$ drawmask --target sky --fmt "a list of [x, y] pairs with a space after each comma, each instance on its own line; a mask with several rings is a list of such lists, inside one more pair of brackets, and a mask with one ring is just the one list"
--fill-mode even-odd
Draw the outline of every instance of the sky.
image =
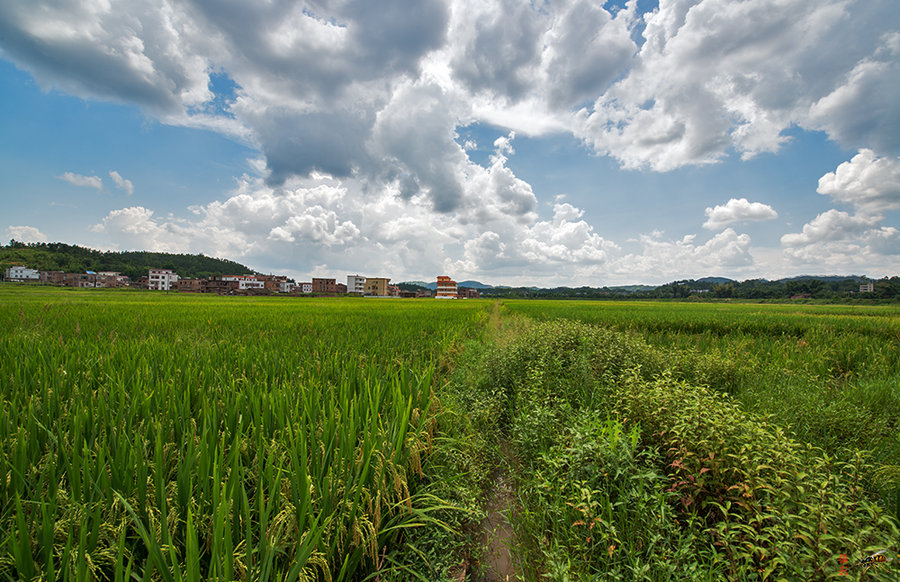
[[650, 284], [710, 276], [774, 279], [804, 274], [900, 275], [900, 5], [894, 0], [565, 0], [311, 0], [3, 0], [0, 17], [0, 236], [25, 242], [62, 242], [100, 249], [198, 253], [236, 260], [259, 272], [289, 275], [298, 280], [355, 274], [432, 282], [440, 274], [492, 284], [554, 286]]

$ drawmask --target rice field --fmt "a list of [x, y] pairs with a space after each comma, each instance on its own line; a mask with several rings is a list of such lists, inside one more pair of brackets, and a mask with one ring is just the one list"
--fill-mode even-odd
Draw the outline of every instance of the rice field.
[[892, 579], [892, 564], [864, 572], [857, 563], [881, 549], [897, 552], [900, 478], [900, 307], [533, 301], [458, 301], [221, 297], [112, 290], [76, 290], [0, 285], [0, 580], [479, 580], [485, 573], [485, 549], [474, 532], [492, 498], [499, 471], [509, 477], [508, 514], [516, 573], [520, 580], [611, 579], [826, 579], [847, 573], [856, 579]]
[[434, 501], [419, 495], [414, 486], [431, 445], [435, 385], [456, 342], [479, 335], [486, 313], [483, 304], [470, 303], [254, 299], [123, 292], [10, 289], [0, 289], [0, 373], [4, 412], [0, 417], [0, 448], [5, 478], [0, 483], [0, 576], [7, 579], [88, 580], [162, 579], [347, 580], [378, 567], [404, 529], [427, 521]]

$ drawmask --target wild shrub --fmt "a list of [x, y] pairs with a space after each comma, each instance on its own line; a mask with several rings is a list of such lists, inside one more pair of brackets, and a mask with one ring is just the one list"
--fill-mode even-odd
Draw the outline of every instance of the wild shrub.
[[789, 579], [823, 579], [840, 571], [840, 555], [857, 560], [894, 544], [898, 532], [893, 522], [865, 492], [862, 481], [864, 458], [861, 452], [846, 460], [838, 460], [813, 447], [793, 441], [779, 426], [745, 412], [726, 396], [676, 380], [667, 374], [649, 383], [633, 373], [611, 395], [616, 413], [640, 423], [643, 438], [665, 455], [668, 475], [668, 490], [677, 494], [680, 513], [698, 516], [733, 578], [748, 570]]
[[[491, 357], [497, 364], [487, 384], [507, 395], [506, 423], [523, 464], [521, 516], [517, 517], [528, 550], [540, 554], [543, 572], [578, 576], [590, 572], [618, 572], [624, 577], [666, 577], [652, 562], [677, 555], [679, 565], [700, 575], [733, 579], [823, 579], [841, 572], [841, 556], [855, 562], [896, 542], [897, 528], [866, 492], [863, 481], [865, 457], [860, 453], [841, 460], [792, 439], [782, 427], [746, 411], [726, 395], [687, 380], [712, 375], [723, 364], [714, 358], [666, 357], [666, 351], [649, 346], [633, 335], [572, 322], [558, 321], [537, 324]], [[578, 527], [602, 515], [597, 535], [575, 536]], [[642, 513], [615, 522], [609, 509], [628, 506]], [[621, 466], [629, 467], [628, 475], [642, 475], [642, 490], [627, 477], [611, 478]], [[656, 525], [649, 508], [674, 519]], [[661, 536], [660, 554], [645, 536]], [[604, 549], [593, 544], [602, 539], [610, 559], [597, 559]], [[616, 562], [616, 547], [629, 558]], [[609, 413], [612, 425], [602, 424]]]

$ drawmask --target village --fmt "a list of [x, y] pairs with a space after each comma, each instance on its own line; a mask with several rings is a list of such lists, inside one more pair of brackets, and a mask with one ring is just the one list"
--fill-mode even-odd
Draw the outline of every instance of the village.
[[383, 277], [368, 277], [357, 274], [346, 276], [346, 284], [338, 282], [336, 278], [313, 278], [308, 282], [295, 282], [286, 276], [254, 274], [215, 276], [203, 278], [182, 278], [171, 269], [150, 269], [147, 276], [134, 280], [117, 272], [105, 271], [88, 271], [81, 273], [72, 273], [60, 271], [41, 271], [23, 266], [14, 266], [6, 269], [4, 281], [13, 282], [84, 288], [106, 288], [129, 287], [157, 291], [191, 293], [212, 293], [222, 295], [262, 295], [275, 294], [325, 296], [343, 296], [417, 298], [456, 299], [480, 298], [479, 290], [459, 286], [448, 276], [437, 276], [435, 292], [428, 289], [404, 290], [398, 285], [390, 284], [391, 279]]

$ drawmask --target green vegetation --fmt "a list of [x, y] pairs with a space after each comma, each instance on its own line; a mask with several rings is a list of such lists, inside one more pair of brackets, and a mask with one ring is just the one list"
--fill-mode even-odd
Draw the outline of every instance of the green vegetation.
[[476, 579], [487, 556], [477, 531], [500, 471], [509, 477], [508, 510], [520, 580], [822, 580], [847, 574], [857, 580], [895, 579], [896, 562], [863, 572], [858, 561], [883, 549], [890, 560], [900, 551], [897, 517], [900, 513], [900, 308], [885, 306], [791, 306], [630, 302], [472, 301], [393, 301], [228, 297], [0, 285], [0, 389], [0, 579], [89, 580], [441, 580]]
[[509, 344], [485, 351], [480, 379], [469, 402], [489, 402], [494, 414], [479, 414], [509, 439], [515, 453], [518, 499], [510, 515], [518, 534], [518, 550], [527, 579], [646, 579], [817, 580], [840, 574], [842, 554], [856, 561], [897, 543], [896, 523], [884, 510], [869, 478], [873, 473], [870, 460], [856, 450], [837, 456], [796, 440], [773, 419], [746, 412], [732, 397], [701, 385], [719, 366], [699, 353], [689, 356], [648, 344], [635, 334], [555, 319], [530, 326]]
[[[894, 302], [900, 299], [900, 276], [886, 277], [876, 280], [856, 276], [844, 277], [815, 277], [809, 276], [770, 281], [761, 279], [746, 280], [741, 282], [716, 278], [696, 280], [682, 280], [655, 287], [639, 285], [597, 288], [584, 286], [575, 288], [568, 287], [546, 288], [522, 287], [517, 288], [499, 287], [486, 290], [484, 296], [511, 299], [523, 298], [540, 299], [669, 299], [699, 301], [716, 301], [737, 299], [761, 301], [807, 301], [811, 300], [841, 302]], [[859, 293], [860, 283], [872, 282], [874, 286], [873, 292]]]
[[0, 454], [4, 479], [0, 480], [0, 579], [124, 579], [135, 572], [139, 579], [167, 580], [232, 579], [356, 579], [357, 574], [399, 561], [404, 531], [430, 522], [440, 530], [435, 514], [445, 504], [422, 485], [424, 459], [433, 445], [434, 389], [450, 347], [482, 330], [484, 307], [474, 302], [445, 305], [357, 300], [340, 301], [232, 298], [14, 287], [0, 287], [0, 369], [4, 410], [0, 418]]
[[149, 269], [172, 269], [184, 278], [195, 278], [222, 275], [251, 273], [252, 269], [233, 261], [208, 257], [201, 255], [179, 254], [139, 251], [105, 252], [63, 243], [22, 243], [12, 240], [8, 246], [0, 246], [0, 272], [13, 265], [22, 265], [38, 270], [57, 270], [66, 272], [105, 271], [118, 272], [136, 281], [140, 276], [147, 276]]

